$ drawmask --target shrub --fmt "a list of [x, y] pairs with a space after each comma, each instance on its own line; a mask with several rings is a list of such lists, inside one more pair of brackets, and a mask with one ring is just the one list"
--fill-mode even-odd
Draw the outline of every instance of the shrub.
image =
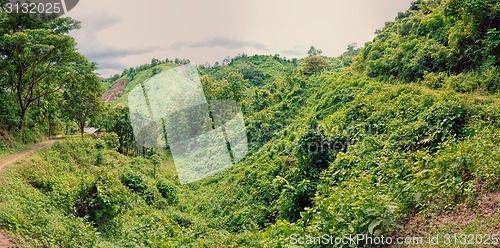
[[353, 234], [363, 234], [374, 235], [386, 233], [395, 227], [395, 213], [398, 207], [394, 199], [381, 188], [374, 185], [372, 176], [364, 176], [346, 181], [339, 186], [329, 186], [325, 184], [318, 186], [318, 193], [314, 200], [315, 206], [302, 214], [303, 222], [310, 222], [306, 230], [314, 236], [318, 236], [327, 233], [340, 237], [344, 235]]
[[177, 204], [178, 203], [178, 199], [176, 194], [177, 192], [173, 185], [170, 184], [164, 181], [159, 181], [158, 183], [157, 181], [156, 187], [160, 193], [163, 198], [167, 200], [168, 204], [173, 205]]
[[308, 131], [299, 139], [296, 149], [296, 154], [298, 162], [298, 169], [299, 177], [304, 179], [317, 180], [320, 172], [328, 167], [328, 163], [335, 157], [335, 148], [332, 143], [326, 136], [322, 130], [316, 127], [316, 124], [312, 124]]
[[452, 75], [445, 79], [445, 84], [451, 89], [458, 92], [472, 92], [476, 90], [479, 86], [480, 82], [479, 79], [479, 75], [475, 75], [472, 73], [461, 73], [457, 75]]
[[96, 159], [94, 163], [94, 165], [98, 166], [106, 164], [105, 163], [105, 159], [104, 155], [102, 151], [98, 151], [96, 154]]
[[327, 60], [320, 56], [316, 55], [312, 55], [305, 58], [304, 57], [303, 71], [304, 75], [308, 75], [309, 76], [322, 71], [330, 67], [330, 65]]
[[130, 189], [134, 192], [141, 194], [144, 194], [148, 188], [142, 175], [136, 172], [130, 172], [123, 174], [121, 177], [121, 181], [123, 185]]
[[447, 76], [447, 74], [443, 72], [436, 73], [432, 72], [430, 73], [428, 73], [424, 74], [423, 80], [423, 84], [428, 87], [432, 89], [439, 89], [442, 87]]
[[130, 207], [129, 199], [130, 197], [126, 188], [113, 176], [102, 172], [92, 184], [82, 190], [79, 194], [79, 196], [75, 203], [76, 215], [79, 217], [84, 217], [89, 221], [93, 222], [97, 227], [104, 225], [126, 209]]
[[116, 133], [112, 132], [106, 132], [102, 134], [101, 138], [105, 143], [107, 148], [110, 149], [117, 151], [120, 145], [118, 136]]

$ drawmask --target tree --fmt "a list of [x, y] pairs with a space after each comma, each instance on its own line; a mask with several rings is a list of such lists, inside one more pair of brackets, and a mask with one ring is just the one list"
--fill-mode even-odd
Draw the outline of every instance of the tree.
[[118, 137], [119, 148], [119, 152], [126, 155], [129, 155], [129, 151], [132, 150], [133, 146], [135, 143], [132, 126], [129, 115], [129, 111], [128, 107], [124, 107], [121, 105], [114, 107], [108, 106], [104, 106], [100, 109], [99, 113], [92, 123], [102, 129], [106, 129], [107, 132], [111, 132], [115, 133]]
[[352, 52], [355, 51], [356, 47], [357, 47], [357, 43], [355, 42], [350, 44], [349, 43], [347, 50], [348, 52]]
[[3, 86], [0, 85], [0, 129], [6, 129], [10, 131], [11, 131], [18, 122], [18, 119], [15, 107], [15, 99], [7, 92], [3, 90]]
[[322, 50], [318, 49], [317, 49], [313, 46], [311, 46], [308, 52], [308, 55], [311, 56], [318, 56], [322, 54]]
[[[18, 109], [19, 121], [18, 125], [19, 131], [22, 137], [26, 116], [33, 103], [52, 94], [61, 90], [71, 74], [75, 70], [74, 65], [83, 58], [76, 50], [76, 43], [73, 38], [65, 34], [71, 30], [79, 27], [79, 23], [69, 18], [64, 18], [53, 20], [48, 23], [40, 23], [33, 21], [33, 23], [26, 21], [31, 19], [21, 19], [18, 23], [3, 16], [1, 23], [3, 35], [0, 39], [0, 76], [6, 83], [7, 87], [14, 95]], [[38, 29], [28, 29], [34, 27]]]
[[247, 85], [249, 80], [244, 79], [243, 74], [239, 72], [235, 72], [231, 71], [221, 79], [217, 81], [212, 80], [209, 76], [205, 75], [200, 78], [200, 80], [206, 96], [209, 101], [213, 99], [222, 100], [233, 100], [237, 102], [241, 102], [243, 100]]
[[312, 199], [316, 193], [316, 189], [320, 179], [320, 173], [328, 168], [330, 162], [334, 160], [336, 153], [332, 140], [317, 126], [317, 122], [314, 120], [309, 123], [310, 125], [306, 133], [301, 136], [298, 142], [295, 150], [296, 162], [296, 168], [292, 169], [287, 178], [283, 182], [287, 185], [282, 189], [282, 193], [278, 201], [279, 216], [285, 218], [290, 221], [295, 221], [300, 218], [300, 213], [307, 207], [312, 206]]
[[75, 121], [78, 125], [81, 135], [83, 135], [85, 126], [94, 116], [96, 116], [101, 107], [101, 98], [102, 88], [99, 77], [94, 72], [96, 65], [87, 61], [86, 62], [78, 65], [78, 74], [74, 75], [69, 82], [67, 87], [64, 91], [63, 95], [64, 99], [62, 106], [63, 111], [67, 117]]
[[347, 67], [351, 65], [353, 61], [353, 58], [359, 54], [360, 49], [358, 48], [357, 47], [357, 43], [354, 42], [354, 43], [349, 44], [347, 47], [347, 51], [345, 52], [341, 55], [341, 59], [343, 63], [344, 66]]
[[227, 81], [229, 82], [229, 86], [233, 96], [232, 100], [239, 102], [243, 101], [245, 91], [248, 80], [245, 80], [243, 74], [239, 72], [230, 72], [226, 77]]
[[207, 75], [204, 75], [200, 77], [200, 81], [204, 91], [206, 97], [208, 101], [210, 101], [217, 98], [217, 91], [215, 82]]
[[154, 57], [151, 61], [151, 67], [154, 67], [160, 64], [161, 62], [159, 59], [155, 58]]
[[304, 75], [312, 75], [316, 73], [318, 73], [324, 70], [325, 69], [330, 67], [330, 64], [323, 57], [315, 55], [312, 55], [305, 58], [304, 57], [303, 71]]

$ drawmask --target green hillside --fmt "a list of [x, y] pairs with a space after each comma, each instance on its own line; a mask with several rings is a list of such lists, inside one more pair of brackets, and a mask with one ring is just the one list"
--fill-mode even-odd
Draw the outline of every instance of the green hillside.
[[[360, 235], [375, 237], [423, 237], [424, 243], [393, 244], [388, 246], [429, 247], [428, 237], [462, 234], [489, 235], [490, 239], [442, 242], [437, 247], [498, 246], [500, 215], [500, 99], [499, 93], [500, 3], [494, 0], [430, 0], [414, 2], [407, 12], [401, 13], [360, 50], [350, 46], [342, 56], [329, 59], [313, 46], [304, 59], [289, 59], [276, 55], [240, 55], [218, 66], [198, 66], [206, 98], [237, 101], [242, 105], [250, 151], [243, 161], [225, 171], [197, 182], [180, 185], [169, 149], [154, 149], [137, 146], [133, 138], [126, 101], [130, 90], [155, 74], [186, 62], [159, 61], [123, 72], [105, 81], [107, 89], [120, 79], [131, 80], [117, 102], [105, 103], [89, 121], [107, 131], [100, 136], [70, 137], [50, 148], [38, 152], [0, 173], [0, 228], [15, 238], [21, 246], [32, 247], [330, 247], [322, 237], [346, 237]], [[360, 243], [336, 244], [340, 247], [376, 247], [389, 245]]]
[[108, 79], [104, 80], [104, 87], [108, 90], [117, 82], [121, 80], [130, 80], [123, 92], [120, 93], [120, 97], [114, 102], [118, 105], [127, 106], [127, 102], [128, 94], [133, 88], [146, 80], [154, 75], [166, 70], [174, 68], [179, 65], [173, 63], [165, 62], [160, 64], [149, 64], [145, 65], [135, 68], [131, 68], [126, 70], [120, 75], [116, 75]]

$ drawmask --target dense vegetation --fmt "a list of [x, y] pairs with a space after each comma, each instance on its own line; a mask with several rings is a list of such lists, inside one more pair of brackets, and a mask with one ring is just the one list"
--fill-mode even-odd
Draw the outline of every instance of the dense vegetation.
[[424, 1], [420, 0], [412, 3], [410, 9], [404, 13], [399, 13], [395, 22], [387, 23], [384, 29], [378, 33], [377, 37], [364, 48], [356, 66], [365, 71], [368, 76], [384, 80], [409, 82], [408, 81], [423, 80], [426, 85], [436, 89], [446, 87], [462, 92], [470, 92], [478, 89], [491, 92], [497, 91], [500, 87], [499, 82], [500, 76], [497, 69], [500, 62], [500, 29], [499, 2], [494, 0], [486, 1], [452, 1], [438, 0]]
[[[131, 89], [153, 75], [189, 61], [185, 60], [153, 60], [151, 64], [128, 69], [104, 82], [106, 89], [121, 78], [131, 80], [117, 102], [102, 104], [95, 100], [97, 94], [75, 94], [79, 89], [70, 83], [61, 85], [60, 90], [42, 97], [45, 108], [27, 108], [25, 133], [20, 132], [22, 104], [16, 100], [14, 87], [7, 84], [1, 87], [0, 115], [6, 116], [0, 127], [4, 137], [3, 146], [9, 146], [5, 138], [17, 133], [27, 141], [30, 132], [48, 133], [68, 132], [69, 123], [87, 121], [108, 131], [99, 137], [72, 137], [32, 156], [0, 175], [0, 226], [17, 238], [22, 245], [37, 247], [67, 246], [126, 247], [144, 246], [151, 247], [185, 246], [192, 247], [260, 246], [279, 247], [290, 245], [290, 234], [316, 236], [331, 234], [338, 237], [351, 234], [404, 235], [408, 219], [417, 216], [426, 217], [452, 213], [464, 207], [472, 212], [479, 207], [480, 196], [500, 191], [500, 155], [499, 40], [500, 2], [488, 0], [440, 1], [415, 1], [406, 13], [400, 13], [394, 22], [387, 23], [374, 40], [358, 50], [353, 43], [343, 55], [337, 58], [322, 57], [321, 50], [311, 47], [305, 59], [287, 59], [280, 56], [242, 55], [213, 66], [200, 66], [201, 81], [208, 99], [236, 100], [242, 104], [250, 146], [248, 155], [241, 163], [212, 177], [186, 185], [179, 184], [169, 151], [139, 147], [135, 144], [128, 119], [126, 96]], [[92, 73], [95, 65], [86, 62], [75, 66], [75, 81], [92, 82], [78, 85], [100, 93], [102, 87]], [[48, 120], [37, 124], [46, 109], [58, 117], [61, 128], [43, 132]], [[57, 31], [39, 31], [52, 25], [70, 22], [67, 18], [48, 21], [37, 32], [63, 39], [72, 39]], [[499, 211], [483, 220], [486, 224], [477, 228], [476, 233], [486, 233], [499, 229], [487, 229], [498, 224]], [[28, 28], [4, 34], [3, 42], [9, 42], [12, 35], [27, 37], [35, 34]], [[3, 77], [9, 77], [8, 69], [16, 65], [3, 56]], [[76, 105], [71, 101], [80, 96], [96, 105]], [[61, 99], [71, 104], [58, 108], [54, 103]], [[55, 81], [47, 79], [42, 89], [49, 87]], [[67, 120], [55, 113], [70, 113]], [[84, 108], [88, 112], [71, 110], [77, 106]], [[15, 20], [8, 16], [3, 16], [4, 20]]]
[[40, 139], [72, 128], [75, 122], [84, 123], [96, 113], [96, 106], [100, 104], [99, 97], [102, 92], [99, 78], [95, 73], [96, 65], [88, 61], [86, 57], [77, 52], [76, 42], [68, 35], [69, 31], [79, 27], [79, 22], [68, 18], [57, 18], [49, 17], [37, 18], [24, 14], [7, 14], [2, 12], [0, 16], [0, 94], [1, 98], [0, 107], [0, 149], [4, 149], [8, 145], [18, 140], [25, 142], [32, 142]]

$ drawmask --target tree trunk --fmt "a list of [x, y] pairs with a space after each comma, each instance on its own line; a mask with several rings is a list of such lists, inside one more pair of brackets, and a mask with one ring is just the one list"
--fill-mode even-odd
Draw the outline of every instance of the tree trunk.
[[126, 139], [125, 137], [126, 141], [126, 155], [129, 156], [129, 148], [130, 144], [129, 139], [129, 132], [127, 129], [126, 135]]
[[80, 124], [79, 122], [81, 137], [83, 138], [84, 131], [85, 125], [85, 121], [80, 121]]
[[51, 137], [52, 133], [52, 126], [53, 126], [51, 122], [50, 113], [47, 115], [48, 129], [48, 134], [49, 138]]
[[24, 142], [23, 132], [24, 128], [24, 125], [26, 113], [27, 112], [26, 109], [22, 108], [21, 110], [21, 114], [20, 119], [21, 119], [19, 125], [19, 130], [21, 138], [23, 141]]

